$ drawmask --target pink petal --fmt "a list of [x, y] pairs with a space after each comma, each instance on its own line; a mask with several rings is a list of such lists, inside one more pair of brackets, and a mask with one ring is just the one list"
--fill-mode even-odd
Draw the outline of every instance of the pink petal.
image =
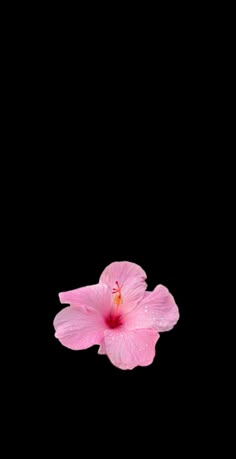
[[138, 280], [134, 279], [135, 280], [130, 280], [126, 283], [124, 285], [121, 291], [123, 302], [123, 303], [119, 305], [119, 310], [121, 314], [127, 313], [136, 307], [138, 303], [142, 300], [145, 292], [146, 284], [144, 281], [137, 279]]
[[104, 340], [103, 340], [98, 350], [98, 354], [103, 355], [107, 354], [106, 353], [105, 343]]
[[149, 328], [153, 328], [160, 332], [167, 331], [173, 328], [179, 318], [179, 311], [174, 299], [166, 287], [162, 285], [158, 285], [153, 292], [146, 292], [142, 300], [135, 309], [123, 316], [123, 320], [126, 327], [130, 329]]
[[[116, 286], [117, 281], [121, 288], [122, 304], [119, 305], [120, 312], [127, 312], [133, 309], [137, 304], [143, 298], [146, 287], [147, 286], [145, 281], [146, 277], [146, 274], [141, 267], [134, 263], [128, 262], [115, 262], [106, 267], [101, 276], [99, 281], [107, 285], [110, 289], [111, 294], [112, 296], [112, 291]], [[114, 294], [113, 297], [114, 300]]]
[[84, 308], [88, 310], [92, 309], [96, 309], [105, 314], [109, 312], [111, 308], [112, 300], [110, 290], [106, 285], [101, 283], [65, 292], [60, 293], [59, 296], [61, 303], [68, 303], [76, 307], [80, 307]]
[[137, 366], [146, 366], [151, 364], [155, 355], [155, 345], [160, 335], [154, 330], [145, 329], [147, 330], [123, 330], [106, 330], [104, 334], [105, 336], [105, 346], [106, 352], [111, 362], [117, 367], [121, 369], [132, 369]]
[[85, 311], [87, 310], [71, 307], [66, 307], [57, 314], [54, 320], [54, 327], [56, 331], [55, 335], [63, 345], [71, 349], [76, 350], [85, 349], [93, 345], [102, 343], [104, 336], [104, 330], [106, 327], [102, 316], [95, 310]]
[[101, 274], [99, 282], [104, 283], [113, 288], [117, 280], [122, 284], [129, 280], [129, 279], [138, 278], [145, 280], [147, 276], [144, 270], [138, 265], [130, 262], [125, 261], [123, 262], [114, 262], [107, 266]]

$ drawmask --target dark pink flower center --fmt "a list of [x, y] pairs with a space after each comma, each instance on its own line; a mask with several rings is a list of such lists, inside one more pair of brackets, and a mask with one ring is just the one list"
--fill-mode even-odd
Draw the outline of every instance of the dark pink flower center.
[[106, 324], [112, 329], [120, 327], [123, 324], [121, 315], [113, 314], [115, 313], [110, 313], [105, 319]]

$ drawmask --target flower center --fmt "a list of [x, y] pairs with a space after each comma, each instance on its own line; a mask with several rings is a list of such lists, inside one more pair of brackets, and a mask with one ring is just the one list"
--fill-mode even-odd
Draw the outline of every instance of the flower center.
[[122, 320], [121, 315], [113, 314], [115, 313], [110, 313], [110, 315], [106, 317], [105, 321], [109, 328], [113, 329], [116, 328], [120, 327], [122, 324]]
[[113, 288], [112, 293], [114, 295], [113, 299], [113, 303], [118, 306], [117, 307], [117, 309], [119, 305], [123, 303], [122, 295], [121, 294], [121, 290], [122, 286], [119, 286], [119, 285], [118, 281], [115, 281], [116, 286], [117, 287]]
[[123, 299], [121, 293], [121, 289], [123, 285], [120, 286], [118, 281], [115, 281], [116, 286], [112, 289], [113, 300], [114, 308], [112, 308], [109, 314], [105, 319], [105, 322], [108, 327], [112, 329], [120, 327], [123, 323], [121, 313], [120, 315], [118, 311], [120, 304], [124, 303], [123, 302]]

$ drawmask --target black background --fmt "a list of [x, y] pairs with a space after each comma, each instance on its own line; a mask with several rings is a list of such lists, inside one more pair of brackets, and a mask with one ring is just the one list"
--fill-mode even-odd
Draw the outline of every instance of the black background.
[[[209, 347], [203, 341], [205, 316], [215, 310], [210, 282], [212, 259], [219, 266], [219, 250], [215, 232], [222, 219], [216, 188], [222, 189], [222, 174], [214, 166], [224, 162], [216, 150], [225, 151], [225, 136], [217, 126], [221, 115], [219, 88], [219, 51], [225, 53], [221, 29], [212, 9], [209, 15], [195, 8], [193, 13], [168, 8], [167, 14], [152, 15], [139, 19], [133, 11], [114, 27], [118, 14], [111, 13], [107, 21], [107, 6], [104, 12], [104, 26], [91, 6], [88, 15], [68, 13], [58, 6], [51, 11], [24, 11], [20, 5], [20, 13], [12, 7], [4, 37], [4, 49], [7, 61], [4, 70], [6, 84], [3, 88], [7, 101], [2, 122], [7, 141], [7, 157], [10, 162], [9, 172], [3, 168], [3, 180], [9, 176], [3, 198], [8, 214], [10, 245], [3, 239], [3, 249], [9, 256], [5, 268], [12, 284], [8, 291], [9, 321], [1, 327], [8, 333], [3, 350], [8, 368], [2, 379], [6, 379], [10, 395], [6, 400], [9, 428], [20, 432], [19, 444], [14, 438], [7, 446], [31, 448], [31, 457], [38, 453], [55, 455], [65, 447], [66, 455], [89, 456], [93, 446], [98, 454], [126, 455], [127, 447], [143, 449], [146, 456], [179, 451], [191, 458], [199, 444], [205, 421], [207, 437], [210, 425], [207, 418], [213, 388], [206, 370], [211, 372], [212, 356], [219, 354], [221, 342], [211, 339], [212, 317], [207, 332]], [[162, 333], [156, 347], [156, 356], [152, 366], [125, 371], [114, 368], [106, 356], [97, 355], [97, 347], [75, 352], [65, 348], [54, 338], [53, 319], [62, 307], [58, 298], [58, 292], [98, 282], [102, 269], [115, 260], [135, 261], [146, 271], [149, 291], [160, 282], [170, 289], [180, 310], [180, 320], [171, 332]], [[15, 326], [20, 336], [16, 339], [13, 330], [9, 336], [9, 325]], [[210, 224], [216, 208], [217, 220]], [[218, 394], [213, 404], [218, 409]], [[12, 292], [13, 274], [16, 278]]]
[[[199, 256], [195, 233], [198, 226], [198, 209], [191, 181], [181, 170], [181, 156], [167, 153], [163, 136], [152, 139], [152, 154], [148, 143], [146, 130], [141, 144], [132, 135], [132, 139], [117, 132], [116, 137], [107, 130], [102, 134], [104, 141], [110, 145], [103, 149], [101, 138], [96, 136], [89, 151], [84, 139], [74, 139], [74, 159], [67, 158], [67, 150], [71, 150], [69, 141], [59, 145], [58, 139], [54, 148], [63, 153], [53, 167], [48, 165], [42, 179], [43, 194], [39, 196], [40, 211], [37, 215], [36, 222], [39, 231], [35, 243], [37, 248], [40, 265], [35, 272], [35, 290], [37, 294], [36, 344], [34, 362], [36, 379], [40, 389], [39, 393], [40, 407], [53, 426], [58, 423], [63, 433], [68, 427], [66, 419], [73, 413], [76, 419], [76, 429], [85, 429], [84, 418], [89, 429], [94, 429], [101, 424], [104, 412], [116, 427], [122, 417], [122, 430], [129, 431], [131, 422], [144, 430], [153, 427], [156, 433], [159, 424], [163, 430], [171, 423], [171, 431], [179, 428], [178, 418], [180, 414], [186, 421], [195, 401], [195, 391], [199, 383], [198, 367], [196, 363], [196, 318], [198, 305], [195, 295], [198, 285], [198, 273], [197, 260]], [[109, 362], [108, 358], [97, 354], [97, 346], [81, 351], [72, 351], [62, 346], [54, 336], [53, 318], [63, 307], [59, 301], [57, 293], [97, 282], [102, 271], [110, 262], [126, 260], [138, 263], [147, 273], [148, 290], [153, 290], [158, 283], [166, 285], [174, 296], [180, 310], [180, 320], [171, 332], [162, 333], [156, 347], [156, 356], [152, 366], [126, 371], [117, 369]], [[154, 415], [155, 423], [150, 422], [150, 412]], [[175, 138], [170, 149], [175, 150]], [[131, 150], [126, 145], [133, 143]]]
[[[34, 344], [30, 358], [28, 388], [33, 389], [32, 402], [36, 402], [46, 424], [56, 430], [58, 436], [75, 431], [75, 439], [88, 429], [91, 432], [103, 426], [103, 416], [107, 417], [106, 429], [129, 432], [132, 424], [146, 433], [140, 434], [140, 442], [149, 436], [149, 428], [168, 437], [169, 428], [172, 435], [181, 428], [179, 415], [187, 425], [198, 398], [202, 374], [196, 323], [199, 307], [197, 296], [203, 263], [200, 246], [203, 229], [199, 192], [199, 136], [179, 104], [180, 116], [166, 113], [167, 102], [164, 98], [158, 115], [148, 109], [149, 105], [142, 104], [137, 113], [134, 108], [127, 114], [124, 104], [114, 105], [111, 115], [101, 104], [95, 115], [85, 119], [81, 110], [79, 115], [59, 98], [51, 113], [41, 106], [36, 123], [31, 124], [31, 145], [35, 154], [31, 167], [30, 184], [26, 197], [29, 201], [29, 224], [27, 229], [31, 260], [29, 264], [32, 292], [28, 318]], [[156, 347], [156, 356], [152, 366], [126, 371], [115, 368], [106, 357], [97, 355], [97, 346], [81, 351], [72, 351], [62, 346], [54, 336], [53, 319], [62, 307], [57, 293], [97, 282], [102, 271], [110, 262], [124, 260], [140, 264], [147, 274], [148, 289], [152, 291], [159, 282], [167, 286], [174, 296], [180, 311], [180, 320], [171, 332], [162, 333]], [[29, 193], [29, 188], [34, 194], [33, 206]], [[77, 420], [70, 423], [71, 415]], [[205, 176], [201, 174], [201, 187]], [[84, 111], [89, 107], [84, 102]], [[154, 423], [149, 419], [154, 416]]]
[[[28, 224], [26, 234], [30, 251], [29, 265], [32, 293], [28, 315], [29, 326], [25, 347], [28, 351], [30, 333], [32, 337], [30, 357], [27, 363], [28, 379], [25, 386], [31, 393], [33, 414], [43, 413], [42, 430], [47, 425], [57, 433], [51, 439], [71, 437], [71, 441], [82, 441], [84, 433], [104, 429], [103, 437], [113, 435], [116, 449], [122, 446], [122, 438], [127, 438], [130, 429], [136, 426], [136, 442], [145, 443], [153, 428], [152, 442], [156, 434], [162, 447], [178, 432], [182, 436], [197, 402], [203, 374], [199, 357], [199, 342], [196, 338], [199, 303], [197, 297], [204, 261], [201, 257], [201, 240], [205, 230], [203, 210], [200, 197], [208, 170], [200, 154], [204, 141], [203, 111], [201, 107], [201, 89], [190, 76], [194, 70], [189, 63], [187, 80], [180, 70], [174, 73], [164, 66], [157, 85], [154, 70], [148, 69], [148, 79], [140, 85], [135, 73], [125, 67], [117, 76], [115, 62], [106, 80], [95, 65], [94, 72], [78, 71], [64, 49], [64, 68], [59, 54], [46, 54], [43, 66], [32, 64], [32, 73], [27, 83], [33, 94], [26, 107], [25, 125], [26, 137], [20, 126], [18, 138], [33, 155], [25, 160], [28, 174], [24, 200], [28, 203]], [[162, 334], [156, 346], [156, 356], [152, 366], [126, 371], [114, 368], [106, 356], [97, 355], [98, 347], [76, 352], [63, 347], [54, 336], [53, 319], [62, 308], [57, 293], [97, 282], [102, 271], [110, 262], [125, 260], [140, 264], [147, 274], [148, 289], [152, 291], [159, 282], [167, 286], [174, 296], [180, 311], [180, 320], [172, 331]], [[183, 63], [175, 61], [181, 70]]]

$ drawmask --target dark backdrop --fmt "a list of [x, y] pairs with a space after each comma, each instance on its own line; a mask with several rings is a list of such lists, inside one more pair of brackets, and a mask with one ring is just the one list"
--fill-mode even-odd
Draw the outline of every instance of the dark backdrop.
[[[33, 154], [27, 161], [28, 178], [27, 197], [29, 201], [29, 242], [32, 261], [29, 266], [32, 279], [33, 293], [29, 311], [29, 318], [34, 344], [31, 356], [29, 387], [33, 388], [33, 401], [37, 400], [45, 420], [63, 431], [73, 429], [80, 430], [80, 442], [83, 430], [101, 427], [105, 421], [107, 429], [114, 424], [114, 436], [128, 433], [132, 425], [147, 430], [143, 437], [137, 432], [140, 441], [148, 437], [150, 428], [172, 434], [180, 428], [179, 416], [188, 421], [194, 403], [201, 373], [197, 356], [196, 325], [199, 305], [195, 297], [201, 276], [200, 243], [203, 230], [199, 190], [204, 181], [204, 169], [200, 163], [199, 154], [203, 140], [199, 134], [196, 122], [199, 112], [195, 111], [193, 119], [189, 106], [195, 102], [190, 100], [185, 87], [185, 95], [172, 86], [169, 79], [162, 83], [158, 94], [146, 93], [146, 97], [138, 98], [138, 88], [133, 80], [123, 93], [121, 86], [117, 89], [107, 83], [106, 93], [112, 96], [103, 98], [103, 91], [88, 84], [85, 88], [81, 82], [77, 94], [75, 80], [60, 94], [60, 80], [50, 77], [44, 90], [39, 90], [37, 118], [30, 120], [28, 142]], [[175, 298], [180, 310], [180, 320], [173, 330], [162, 334], [156, 346], [156, 356], [152, 366], [126, 371], [115, 368], [106, 357], [97, 355], [97, 347], [75, 352], [65, 348], [54, 338], [53, 319], [62, 307], [58, 298], [58, 292], [96, 283], [103, 269], [111, 262], [125, 260], [139, 263], [147, 274], [148, 287], [151, 291], [159, 282], [167, 286]], [[71, 422], [72, 413], [77, 422]], [[33, 201], [28, 198], [34, 192]]]
[[[120, 449], [125, 456], [124, 445], [151, 447], [151, 454], [179, 445], [184, 449], [197, 418], [195, 414], [206, 379], [202, 362], [201, 343], [202, 329], [196, 325], [199, 318], [202, 326], [208, 305], [204, 305], [204, 289], [209, 290], [208, 280], [202, 281], [202, 273], [209, 270], [207, 256], [214, 233], [207, 228], [207, 218], [211, 218], [214, 193], [209, 180], [214, 174], [215, 157], [209, 161], [207, 153], [212, 153], [212, 139], [217, 137], [212, 120], [211, 107], [217, 107], [217, 87], [208, 69], [213, 51], [212, 36], [208, 47], [203, 39], [203, 49], [199, 49], [202, 30], [198, 25], [191, 41], [192, 18], [184, 21], [189, 28], [186, 33], [174, 15], [173, 20], [178, 30], [173, 33], [168, 14], [162, 32], [157, 25], [150, 29], [145, 41], [142, 25], [131, 16], [139, 31], [121, 44], [122, 31], [117, 30], [115, 44], [105, 29], [103, 44], [92, 35], [89, 13], [85, 33], [75, 17], [76, 24], [67, 34], [65, 21], [58, 20], [55, 9], [51, 17], [43, 12], [44, 19], [35, 31], [36, 17], [40, 17], [39, 11], [29, 20], [30, 32], [18, 19], [22, 41], [13, 37], [13, 52], [8, 54], [15, 67], [9, 73], [10, 86], [8, 109], [11, 118], [8, 150], [19, 184], [10, 170], [9, 188], [16, 184], [16, 209], [11, 230], [21, 255], [10, 258], [10, 269], [21, 279], [14, 306], [26, 326], [18, 342], [13, 340], [13, 361], [8, 359], [13, 371], [14, 393], [23, 406], [18, 410], [14, 409], [14, 416], [19, 415], [20, 426], [24, 415], [37, 438], [31, 456], [42, 446], [44, 456], [48, 451], [46, 432], [54, 448], [65, 443], [67, 454], [70, 446], [75, 444], [76, 455], [82, 455], [81, 445], [86, 438], [87, 456], [94, 442], [98, 452], [116, 453]], [[156, 346], [156, 356], [152, 366], [126, 371], [118, 370], [103, 356], [97, 355], [97, 347], [77, 352], [66, 349], [54, 338], [53, 319], [62, 307], [58, 298], [58, 292], [94, 283], [106, 265], [117, 260], [138, 262], [147, 273], [148, 288], [152, 290], [159, 282], [166, 285], [174, 296], [180, 310], [180, 320], [173, 330], [162, 334]], [[190, 447], [189, 458], [197, 445], [197, 437]], [[99, 443], [95, 443], [93, 432], [99, 432]], [[27, 427], [25, 444], [31, 438]], [[22, 302], [22, 308], [18, 306], [18, 296]], [[19, 320], [13, 319], [17, 329]], [[26, 417], [26, 406], [31, 409]], [[205, 185], [210, 193], [204, 193]], [[9, 204], [10, 215], [14, 212]], [[196, 438], [200, 429], [197, 425]]]
[[[42, 179], [43, 195], [39, 196], [40, 212], [37, 217], [38, 235], [35, 242], [40, 262], [35, 278], [37, 297], [38, 324], [37, 346], [37, 366], [36, 371], [44, 408], [52, 423], [59, 422], [62, 428], [64, 424], [64, 409], [69, 417], [71, 412], [78, 413], [77, 422], [79, 426], [85, 416], [95, 427], [103, 413], [115, 413], [123, 418], [123, 429], [127, 422], [143, 424], [143, 418], [155, 412], [159, 422], [171, 422], [176, 429], [179, 415], [189, 408], [198, 376], [197, 368], [192, 364], [196, 343], [194, 338], [195, 318], [197, 311], [195, 293], [198, 283], [198, 269], [195, 265], [198, 249], [195, 234], [197, 224], [197, 208], [189, 171], [181, 171], [184, 162], [177, 150], [174, 139], [167, 153], [163, 139], [154, 139], [151, 147], [145, 141], [140, 145], [138, 139], [134, 140], [132, 146], [127, 147], [127, 138], [117, 134], [117, 138], [110, 135], [107, 131], [102, 133], [105, 141], [109, 140], [109, 146], [103, 147], [98, 137], [88, 149], [85, 140], [75, 139], [73, 159], [68, 158], [71, 149], [67, 134], [64, 143], [55, 142], [54, 152], [60, 152], [60, 158], [55, 159], [55, 166], [47, 163]], [[151, 366], [124, 372], [112, 366], [107, 357], [97, 355], [97, 346], [81, 351], [73, 351], [64, 347], [54, 338], [53, 319], [62, 307], [58, 298], [58, 292], [96, 283], [103, 269], [111, 262], [126, 260], [140, 264], [147, 273], [148, 288], [152, 291], [159, 282], [166, 285], [174, 296], [180, 310], [180, 320], [173, 330], [162, 334], [156, 346], [156, 358]]]

